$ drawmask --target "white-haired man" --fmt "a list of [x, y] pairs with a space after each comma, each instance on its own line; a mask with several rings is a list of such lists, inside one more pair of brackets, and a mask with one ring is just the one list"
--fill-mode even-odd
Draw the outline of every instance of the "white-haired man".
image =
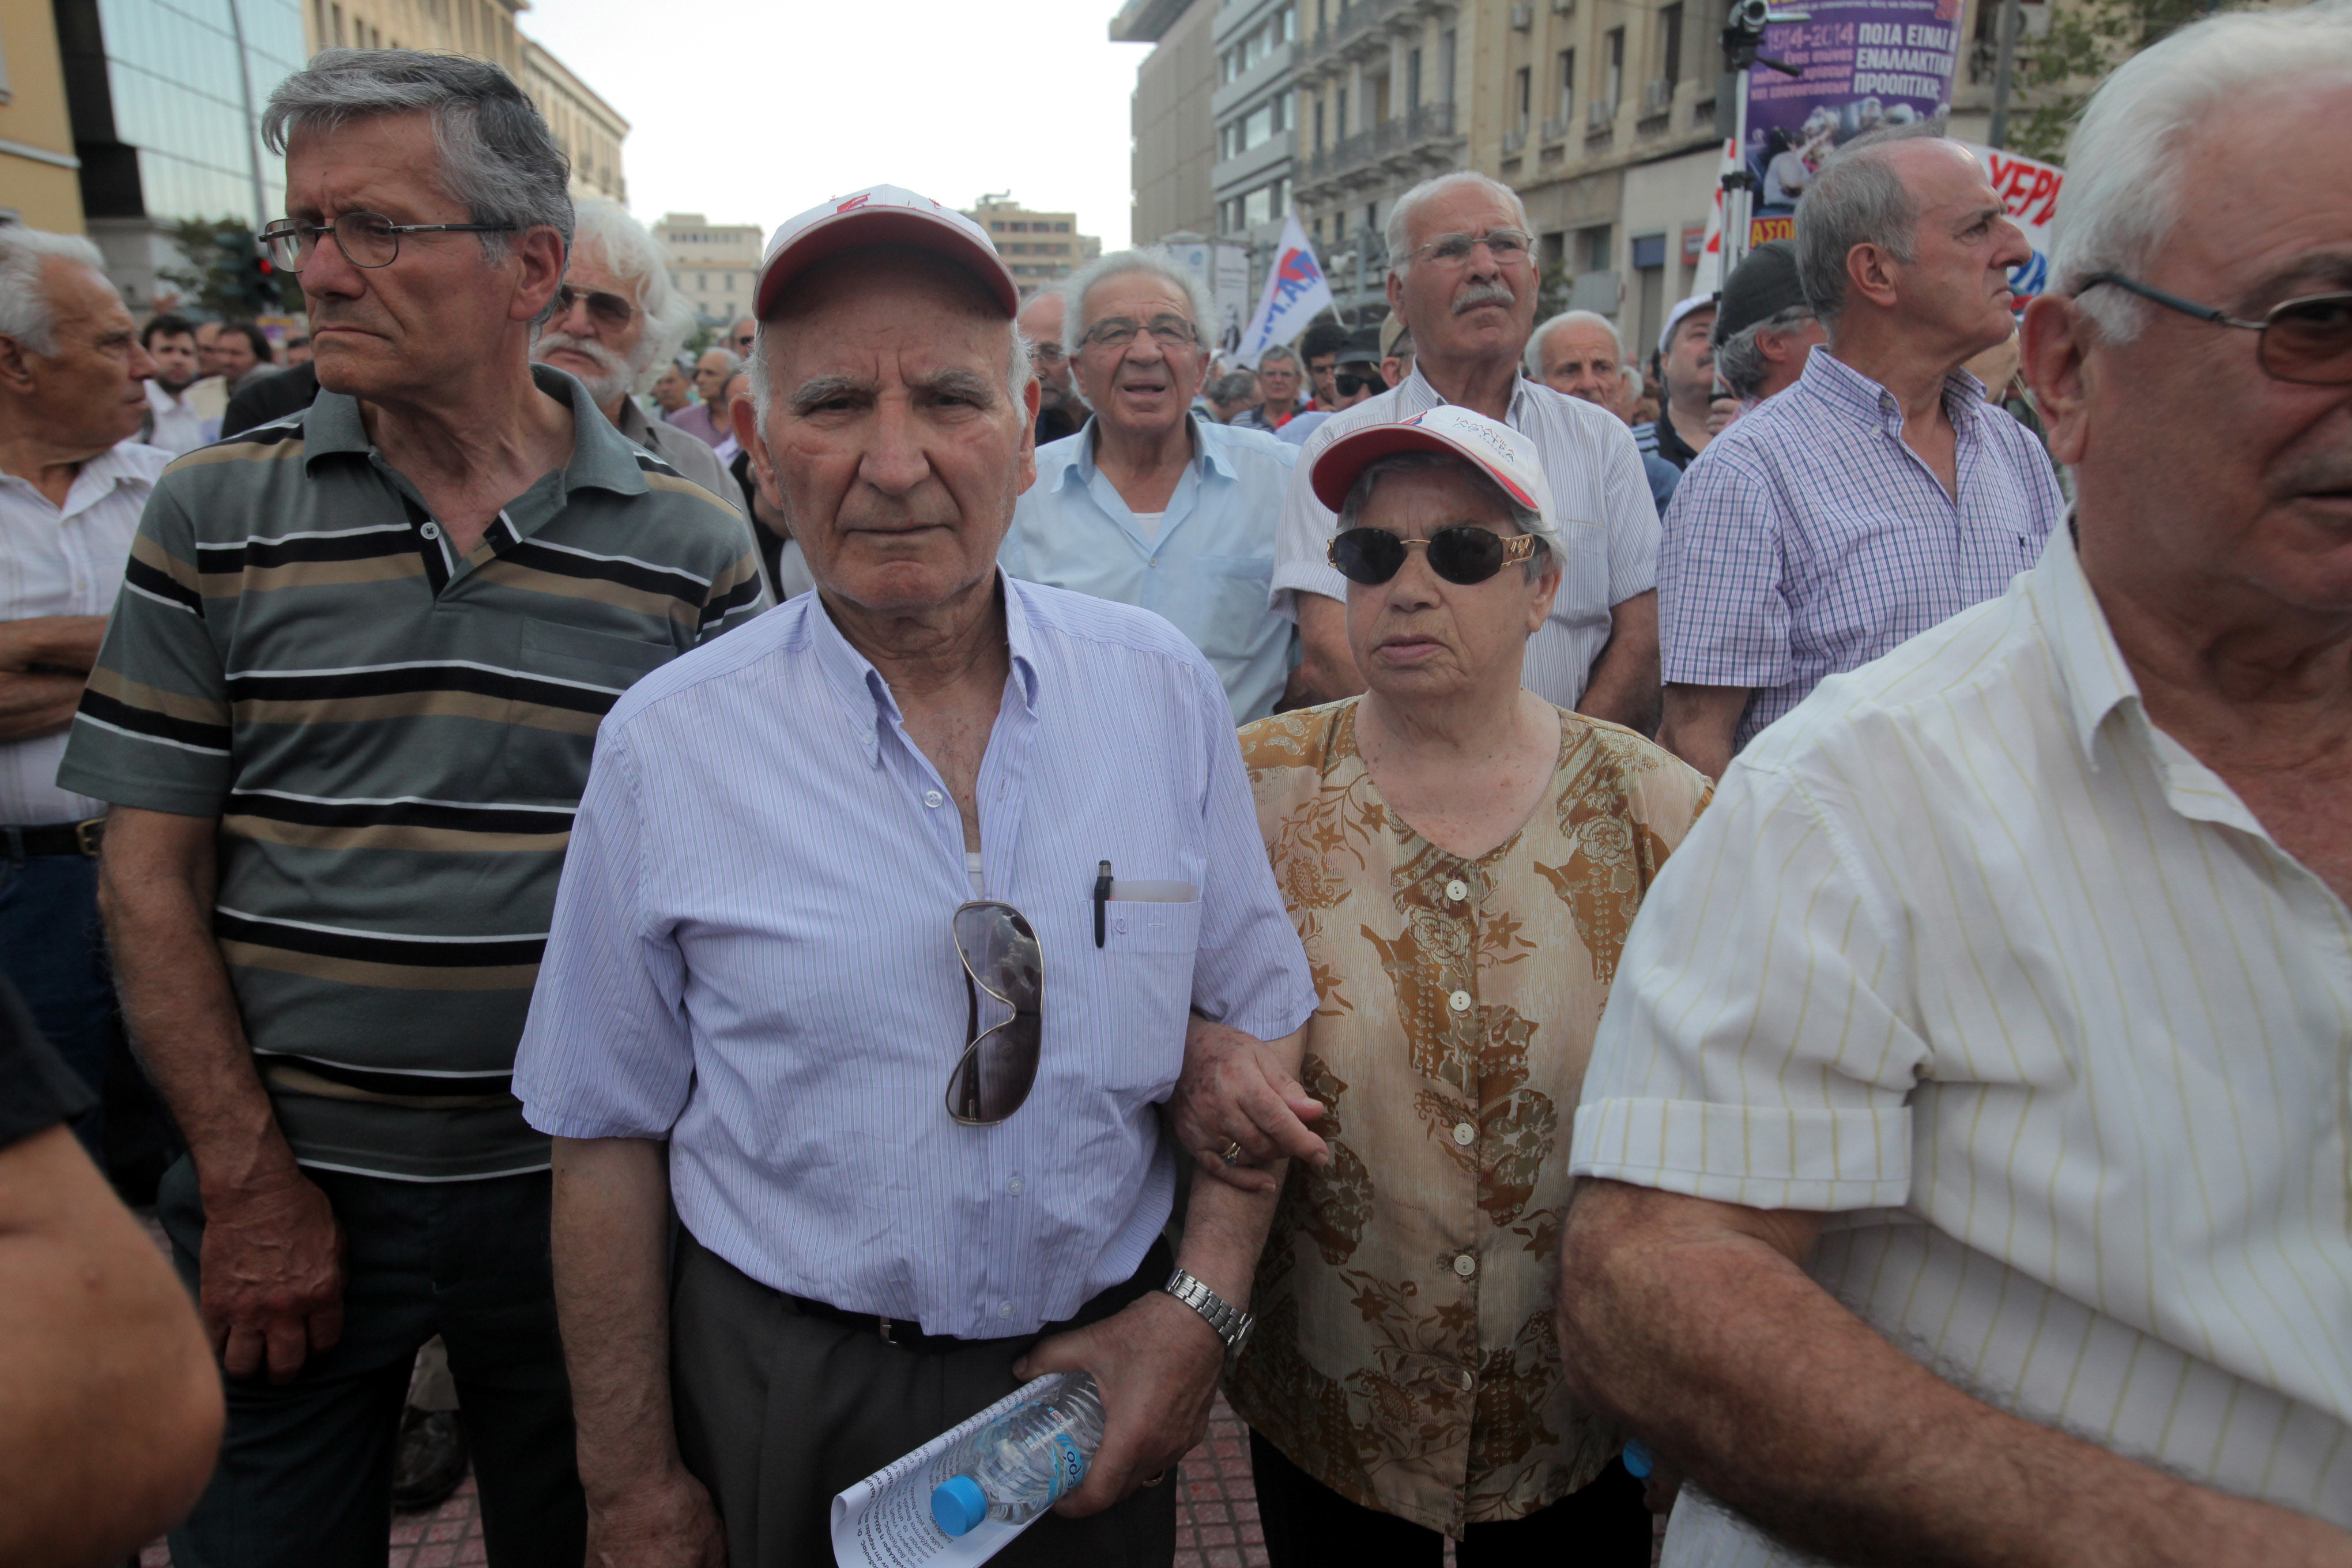
[[732, 503], [735, 493], [722, 460], [709, 445], [671, 424], [651, 420], [632, 395], [648, 389], [654, 367], [672, 360], [689, 326], [691, 309], [671, 284], [662, 251], [649, 232], [614, 202], [592, 199], [574, 201], [575, 235], [555, 313], [541, 329], [531, 357], [578, 377], [604, 416], [626, 437], [663, 459], [681, 476]]
[[758, 405], [735, 405], [736, 427], [817, 582], [734, 650], [635, 687], [602, 727], [517, 1077], [533, 1121], [558, 1138], [556, 1251], [596, 1563], [826, 1565], [833, 1494], [1041, 1373], [1086, 1368], [1108, 1418], [1084, 1483], [997, 1561], [1165, 1568], [1174, 1554], [1174, 1502], [1157, 1480], [1200, 1436], [1272, 1215], [1273, 1194], [1195, 1187], [1175, 1272], [1164, 1240], [1175, 1161], [1157, 1112], [1179, 1076], [1191, 1008], [1271, 1041], [1291, 1066], [1315, 994], [1262, 847], [1226, 699], [1210, 665], [1163, 620], [1127, 606], [1003, 577], [995, 560], [1033, 468], [1034, 395], [1010, 273], [977, 224], [913, 192], [883, 185], [811, 209], [779, 228], [759, 275]]
[[1664, 393], [1657, 419], [1633, 426], [1635, 443], [1645, 455], [1656, 455], [1682, 472], [1711, 441], [1714, 432], [1710, 423], [1710, 399], [1714, 388], [1712, 328], [1718, 310], [1713, 295], [1694, 295], [1676, 303], [1669, 311], [1652, 360]]
[[285, 155], [287, 218], [264, 228], [274, 259], [303, 287], [321, 391], [307, 410], [181, 459], [156, 484], [58, 775], [59, 786], [109, 800], [100, 889], [126, 1023], [190, 1150], [163, 1177], [156, 1211], [227, 1374], [228, 1431], [211, 1485], [172, 1543], [175, 1563], [294, 1568], [383, 1562], [396, 1422], [420, 1345], [444, 1339], [480, 1489], [490, 1563], [577, 1567], [585, 1525], [548, 1253], [550, 1155], [508, 1085], [598, 719], [638, 677], [763, 608], [756, 556], [740, 515], [618, 435], [574, 378], [530, 361], [531, 336], [560, 289], [572, 215], [562, 151], [520, 88], [497, 67], [456, 55], [327, 49], [274, 89], [261, 132]]
[[[1537, 328], [1530, 337], [1526, 356], [1528, 374], [1557, 392], [1594, 404], [1622, 418], [1630, 405], [1626, 397], [1628, 374], [1622, 343], [1615, 327], [1607, 318], [1591, 310], [1574, 310], [1559, 314]], [[1641, 458], [1654, 502], [1662, 519], [1682, 471], [1652, 451], [1643, 451]]]
[[1562, 517], [1574, 519], [1561, 585], [1548, 620], [1528, 640], [1524, 674], [1528, 688], [1556, 704], [1643, 730], [1654, 720], [1657, 689], [1654, 574], [1660, 521], [1627, 426], [1601, 408], [1525, 379], [1520, 364], [1535, 318], [1538, 281], [1524, 206], [1511, 189], [1474, 172], [1455, 172], [1426, 181], [1398, 196], [1386, 223], [1391, 320], [1411, 334], [1417, 363], [1399, 386], [1336, 416], [1307, 438], [1285, 505], [1276, 547], [1274, 601], [1297, 621], [1303, 653], [1285, 701], [1288, 707], [1331, 700], [1364, 689], [1345, 636], [1345, 581], [1327, 561], [1335, 519], [1304, 477], [1328, 443], [1366, 424], [1406, 420], [1442, 403], [1467, 406], [1532, 437]]
[[[98, 916], [98, 846], [105, 802], [56, 783], [70, 721], [98, 654], [107, 613], [121, 587], [142, 508], [172, 453], [138, 443], [154, 365], [94, 246], [85, 239], [15, 226], [0, 228], [0, 972], [17, 985], [44, 1034], [92, 1091], [100, 1090], [120, 1028]], [[76, 1123], [87, 1149], [104, 1166], [102, 1111], [93, 1108]]]
[[2117, 69], [2087, 108], [2071, 147], [2050, 290], [2028, 309], [2025, 359], [2056, 452], [2081, 485], [2074, 521], [2007, 590], [1832, 683], [1748, 749], [1647, 898], [1628, 941], [1579, 1110], [1559, 1303], [1568, 1374], [1687, 1477], [1664, 1549], [1676, 1568], [1837, 1563], [2158, 1568], [2352, 1564], [2352, 1244], [2344, 1068], [2352, 979], [2352, 184], [2330, 177], [2352, 110], [2352, 14], [2340, 5], [2228, 15], [2180, 30]]
[[1795, 384], [1732, 424], [1685, 476], [1668, 511], [1659, 564], [1661, 636], [1665, 699], [1660, 742], [1713, 777], [1761, 730], [1795, 708], [1824, 676], [1855, 668], [1969, 605], [1995, 595], [2034, 561], [2065, 508], [2047, 453], [1959, 367], [2014, 331], [2008, 272], [2032, 254], [1974, 157], [1925, 121], [1853, 141], [1818, 172], [1797, 208], [1796, 244], [1803, 289], [1827, 334]]
[[1170, 253], [1156, 248], [1112, 254], [1084, 268], [1063, 287], [1068, 357], [1094, 416], [1076, 435], [1038, 448], [1036, 481], [1021, 498], [1003, 560], [1015, 576], [1150, 609], [1168, 618], [1208, 657], [1224, 684], [1237, 726], [1271, 713], [1288, 677], [1293, 628], [1268, 604], [1275, 531], [1296, 460], [1296, 449], [1259, 429], [1215, 425], [1192, 410], [1210, 362], [1202, 322], [1214, 321], [1206, 283]]
[[698, 401], [667, 416], [667, 423], [684, 430], [715, 448], [730, 433], [724, 395], [725, 384], [741, 367], [742, 358], [728, 348], [715, 347], [704, 351], [697, 360], [691, 376]]

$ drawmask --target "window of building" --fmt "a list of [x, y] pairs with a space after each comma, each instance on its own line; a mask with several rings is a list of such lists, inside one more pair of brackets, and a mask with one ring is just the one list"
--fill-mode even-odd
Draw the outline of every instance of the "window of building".
[[1438, 70], [1440, 79], [1438, 100], [1449, 104], [1454, 101], [1456, 69], [1456, 33], [1449, 28], [1441, 33], [1439, 42]]
[[1559, 115], [1564, 125], [1572, 121], [1575, 106], [1575, 81], [1576, 52], [1571, 49], [1559, 52], [1558, 60]]
[[1684, 5], [1678, 1], [1663, 7], [1659, 14], [1662, 42], [1662, 79], [1671, 87], [1681, 79]]
[[1406, 58], [1406, 105], [1408, 111], [1418, 110], [1422, 100], [1422, 50], [1416, 47], [1408, 51]]
[[1612, 113], [1621, 101], [1624, 62], [1625, 30], [1621, 27], [1608, 31], [1605, 40], [1606, 60], [1602, 99]]
[[1319, 97], [1315, 102], [1313, 111], [1313, 148], [1318, 153], [1324, 150], [1326, 142], [1325, 103]]
[[1523, 134], [1528, 127], [1532, 107], [1532, 67], [1522, 67], [1516, 72], [1515, 95], [1515, 108], [1517, 126]]
[[331, 5], [330, 8], [331, 19], [331, 37], [334, 47], [345, 47], [345, 32], [342, 7], [339, 5]]
[[1317, 0], [1317, 29], [1318, 34], [1328, 31], [1328, 0]]
[[1336, 137], [1344, 139], [1349, 135], [1349, 89], [1343, 87], [1338, 90], [1336, 103]]

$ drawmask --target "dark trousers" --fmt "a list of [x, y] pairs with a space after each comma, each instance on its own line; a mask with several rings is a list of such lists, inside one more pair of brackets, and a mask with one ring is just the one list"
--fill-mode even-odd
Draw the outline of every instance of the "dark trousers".
[[[1097, 1297], [1072, 1320], [1035, 1334], [934, 1351], [897, 1348], [877, 1336], [800, 1312], [792, 1299], [749, 1278], [681, 1231], [673, 1284], [673, 1393], [679, 1445], [686, 1466], [708, 1487], [726, 1528], [729, 1568], [832, 1568], [829, 1508], [833, 1496], [1003, 1397], [1019, 1385], [1010, 1368], [1043, 1335], [1105, 1318], [1161, 1283], [1171, 1266], [1163, 1244], [1156, 1245], [1133, 1279]], [[991, 1562], [1012, 1568], [1086, 1563], [1090, 1568], [1168, 1568], [1174, 1552], [1176, 1477], [1082, 1521], [1046, 1514]]]
[[[104, 1096], [109, 1059], [121, 1033], [97, 908], [97, 861], [79, 855], [24, 856], [19, 843], [0, 837], [0, 969], [16, 986], [47, 1040], [96, 1095]], [[103, 1103], [75, 1121], [74, 1131], [100, 1169], [106, 1169]]]
[[[1253, 1430], [1251, 1440], [1252, 1466], [1265, 1545], [1272, 1568], [1309, 1568], [1316, 1564], [1344, 1563], [1433, 1568], [1443, 1561], [1444, 1536], [1391, 1514], [1354, 1503], [1305, 1473]], [[1653, 1520], [1643, 1502], [1643, 1488], [1614, 1458], [1598, 1478], [1582, 1489], [1523, 1519], [1470, 1526], [1455, 1548], [1459, 1568], [1647, 1568], [1652, 1557]]]
[[[580, 1568], [585, 1547], [584, 1505], [575, 1467], [573, 1424], [552, 1296], [550, 1260], [550, 1176], [544, 1173], [470, 1182], [413, 1183], [310, 1169], [345, 1231], [344, 1329], [336, 1346], [310, 1355], [292, 1383], [274, 1387], [262, 1378], [228, 1382], [228, 1426], [217, 1470], [193, 1513], [169, 1538], [175, 1568], [381, 1568], [387, 1559], [395, 1433], [418, 1348], [437, 1332], [446, 1342], [476, 1473], [489, 1563], [503, 1568]], [[183, 1159], [164, 1175], [157, 1207], [184, 1282], [194, 1291], [205, 1222], [192, 1163]]]

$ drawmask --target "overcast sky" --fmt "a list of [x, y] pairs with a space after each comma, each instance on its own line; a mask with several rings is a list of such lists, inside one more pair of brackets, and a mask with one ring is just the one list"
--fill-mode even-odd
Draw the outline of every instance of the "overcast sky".
[[633, 213], [649, 223], [669, 211], [702, 212], [713, 222], [758, 224], [764, 231], [825, 198], [877, 183], [896, 183], [961, 209], [983, 193], [1006, 191], [1033, 209], [1076, 211], [1080, 231], [1099, 236], [1108, 250], [1129, 242], [1130, 94], [1147, 46], [1109, 43], [1106, 33], [1116, 0], [541, 0], [520, 22], [631, 123], [623, 158]]

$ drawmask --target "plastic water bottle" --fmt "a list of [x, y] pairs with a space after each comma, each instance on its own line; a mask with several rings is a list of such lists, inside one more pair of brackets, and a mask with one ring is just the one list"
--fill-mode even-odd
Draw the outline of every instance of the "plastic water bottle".
[[1087, 1373], [1069, 1373], [1031, 1401], [971, 1436], [950, 1458], [958, 1472], [932, 1491], [931, 1508], [935, 1522], [950, 1537], [961, 1537], [991, 1516], [1013, 1525], [1024, 1522], [1080, 1487], [1103, 1435], [1105, 1415], [1095, 1383]]

